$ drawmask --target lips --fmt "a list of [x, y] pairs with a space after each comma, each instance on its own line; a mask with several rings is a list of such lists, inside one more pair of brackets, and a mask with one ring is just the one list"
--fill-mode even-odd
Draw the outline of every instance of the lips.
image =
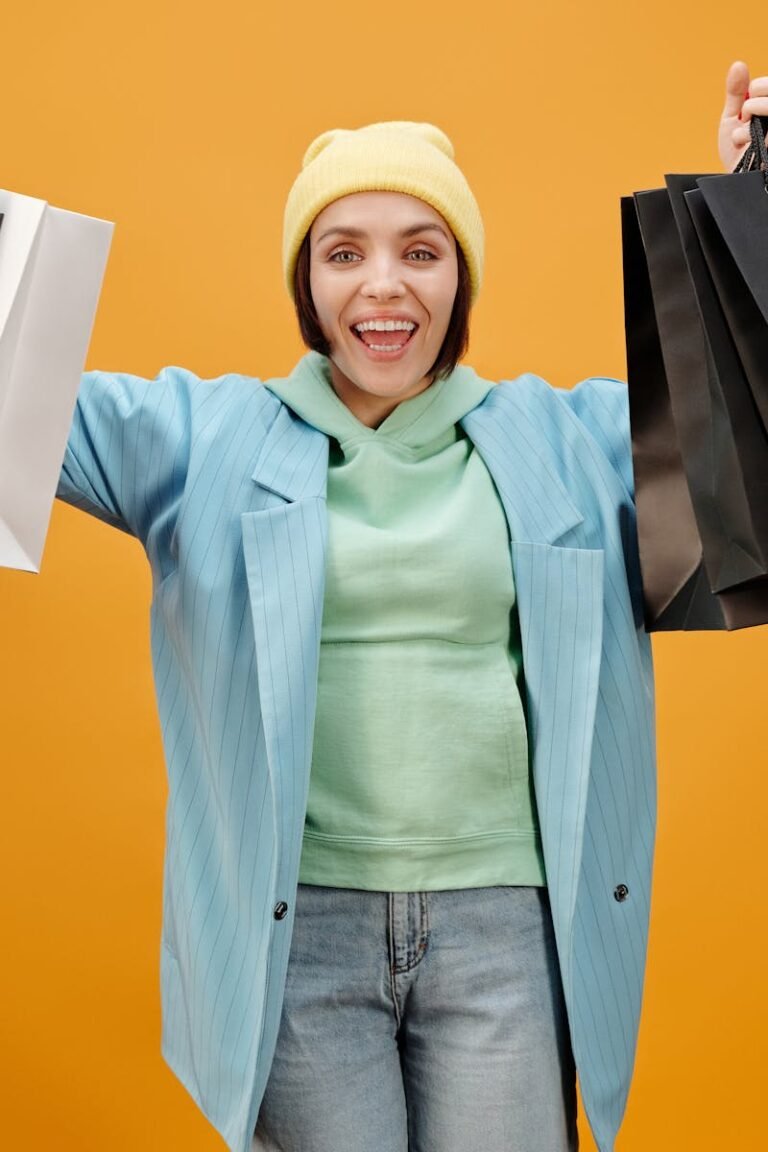
[[[404, 330], [384, 331], [368, 331], [361, 335], [353, 327], [351, 330], [357, 338], [361, 346], [361, 350], [368, 360], [379, 363], [391, 363], [396, 362], [407, 355], [414, 335], [419, 326], [409, 333]], [[363, 339], [363, 335], [371, 340], [373, 347]]]
[[417, 328], [409, 332], [403, 329], [387, 331], [377, 330], [370, 330], [360, 333], [354, 328], [350, 329], [358, 339], [367, 347], [375, 346], [379, 349], [386, 347], [399, 348], [406, 345], [412, 338]]

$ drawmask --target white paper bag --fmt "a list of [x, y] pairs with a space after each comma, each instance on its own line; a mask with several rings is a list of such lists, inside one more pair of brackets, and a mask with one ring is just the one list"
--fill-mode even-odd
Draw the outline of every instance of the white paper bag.
[[86, 358], [114, 227], [112, 222], [52, 207], [46, 201], [0, 189], [0, 372], [0, 566], [38, 572], [80, 382]]

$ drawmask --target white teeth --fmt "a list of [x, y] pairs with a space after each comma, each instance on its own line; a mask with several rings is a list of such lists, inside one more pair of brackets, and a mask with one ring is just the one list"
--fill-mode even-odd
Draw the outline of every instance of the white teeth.
[[373, 331], [397, 331], [402, 330], [412, 332], [416, 326], [413, 322], [398, 320], [370, 320], [353, 325], [358, 332]]
[[404, 347], [404, 344], [398, 345], [382, 345], [370, 344], [366, 346], [371, 350], [393, 352], [398, 351]]

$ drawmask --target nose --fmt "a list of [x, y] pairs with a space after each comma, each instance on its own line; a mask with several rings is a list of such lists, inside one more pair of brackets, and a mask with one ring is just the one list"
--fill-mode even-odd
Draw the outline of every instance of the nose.
[[366, 276], [361, 289], [362, 294], [372, 299], [383, 300], [391, 299], [403, 296], [405, 291], [399, 261], [392, 255], [381, 253], [366, 260]]

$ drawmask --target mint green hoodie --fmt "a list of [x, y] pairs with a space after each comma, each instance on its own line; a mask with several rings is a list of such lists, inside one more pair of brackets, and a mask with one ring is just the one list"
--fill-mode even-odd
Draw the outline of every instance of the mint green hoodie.
[[328, 359], [310, 351], [288, 377], [264, 381], [298, 416], [331, 437], [328, 479], [328, 549], [312, 764], [299, 879], [301, 883], [390, 891], [409, 891], [545, 883], [522, 701], [521, 649], [506, 519], [490, 475], [458, 421], [494, 387], [465, 365], [399, 406], [374, 430], [354, 416], [333, 390]]

